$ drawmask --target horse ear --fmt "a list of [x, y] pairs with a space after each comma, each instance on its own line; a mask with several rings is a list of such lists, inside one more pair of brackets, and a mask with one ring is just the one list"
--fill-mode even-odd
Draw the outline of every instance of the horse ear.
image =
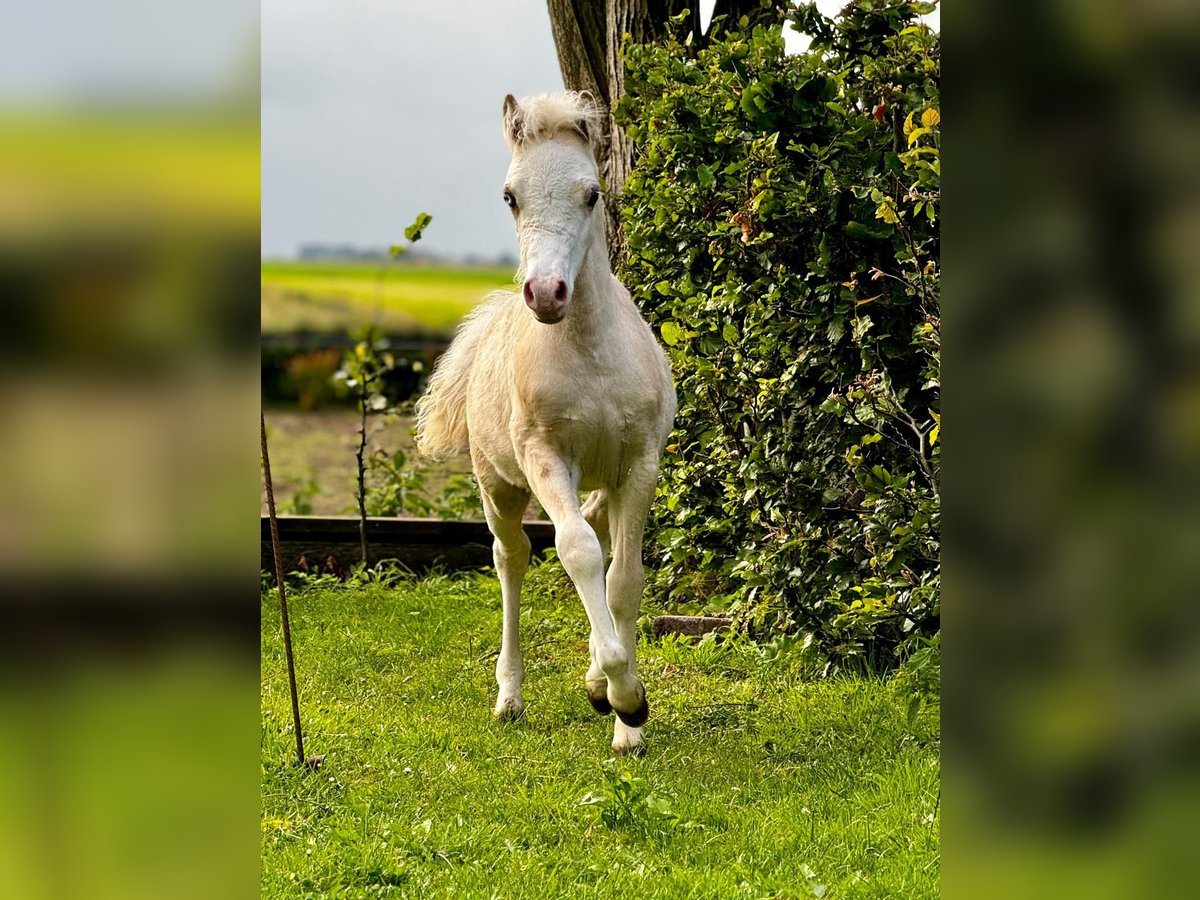
[[591, 132], [588, 116], [577, 119], [574, 123], [574, 128], [584, 139], [589, 145], [593, 144], [594, 138]]
[[594, 95], [590, 91], [584, 90], [578, 93], [579, 100], [583, 101], [586, 112], [573, 123], [575, 129], [594, 150], [599, 135], [598, 108]]
[[505, 138], [514, 150], [520, 142], [523, 129], [523, 116], [521, 108], [512, 94], [507, 94], [504, 100], [503, 111], [503, 123]]

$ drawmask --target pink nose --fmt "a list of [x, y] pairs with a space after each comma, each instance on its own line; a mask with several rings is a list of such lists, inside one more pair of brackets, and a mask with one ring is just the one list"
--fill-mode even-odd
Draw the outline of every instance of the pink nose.
[[557, 322], [563, 318], [568, 297], [568, 289], [564, 280], [554, 276], [539, 276], [525, 280], [523, 291], [524, 300], [538, 320], [547, 323]]

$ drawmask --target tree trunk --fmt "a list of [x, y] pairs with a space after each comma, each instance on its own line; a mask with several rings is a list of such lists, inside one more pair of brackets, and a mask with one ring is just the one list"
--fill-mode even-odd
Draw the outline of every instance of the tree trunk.
[[[560, 67], [567, 89], [590, 92], [601, 106], [607, 125], [597, 142], [597, 159], [605, 188], [605, 212], [610, 254], [614, 266], [623, 255], [624, 243], [620, 220], [620, 194], [634, 163], [632, 145], [613, 117], [612, 109], [624, 93], [625, 82], [622, 49], [623, 43], [647, 43], [665, 36], [672, 26], [668, 19], [689, 8], [692, 16], [678, 29], [681, 40], [691, 31], [695, 48], [714, 35], [712, 26], [706, 36], [699, 32], [699, 0], [548, 0], [548, 9]], [[726, 17], [716, 24], [719, 32], [738, 27], [740, 16], [749, 16], [753, 24], [777, 21], [779, 14], [772, 2], [761, 0], [716, 0], [713, 18]]]
[[611, 261], [615, 264], [620, 254], [613, 249], [620, 236], [619, 208], [613, 195], [620, 189], [614, 182], [609, 166], [613, 129], [611, 111], [614, 100], [608, 77], [608, 26], [604, 0], [547, 0], [557, 55], [565, 86], [569, 90], [590, 92], [601, 107], [604, 125], [596, 140], [596, 155], [604, 190], [603, 198]]

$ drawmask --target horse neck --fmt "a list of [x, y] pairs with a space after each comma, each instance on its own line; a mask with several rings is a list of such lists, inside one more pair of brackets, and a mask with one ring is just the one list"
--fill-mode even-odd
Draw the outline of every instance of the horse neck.
[[613, 275], [609, 264], [607, 243], [602, 226], [597, 228], [593, 241], [585, 257], [573, 291], [572, 310], [563, 324], [570, 327], [564, 330], [575, 339], [586, 343], [606, 332], [613, 319], [611, 307], [616, 298], [613, 288]]

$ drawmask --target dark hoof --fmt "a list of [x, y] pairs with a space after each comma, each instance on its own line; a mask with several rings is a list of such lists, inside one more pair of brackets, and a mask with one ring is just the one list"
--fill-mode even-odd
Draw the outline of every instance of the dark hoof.
[[612, 706], [604, 693], [594, 694], [588, 691], [587, 698], [594, 710], [602, 716], [606, 716], [612, 712]]
[[626, 726], [634, 728], [640, 727], [647, 721], [649, 714], [649, 704], [644, 696], [640, 707], [631, 712], [627, 713], [617, 711], [616, 715]]

